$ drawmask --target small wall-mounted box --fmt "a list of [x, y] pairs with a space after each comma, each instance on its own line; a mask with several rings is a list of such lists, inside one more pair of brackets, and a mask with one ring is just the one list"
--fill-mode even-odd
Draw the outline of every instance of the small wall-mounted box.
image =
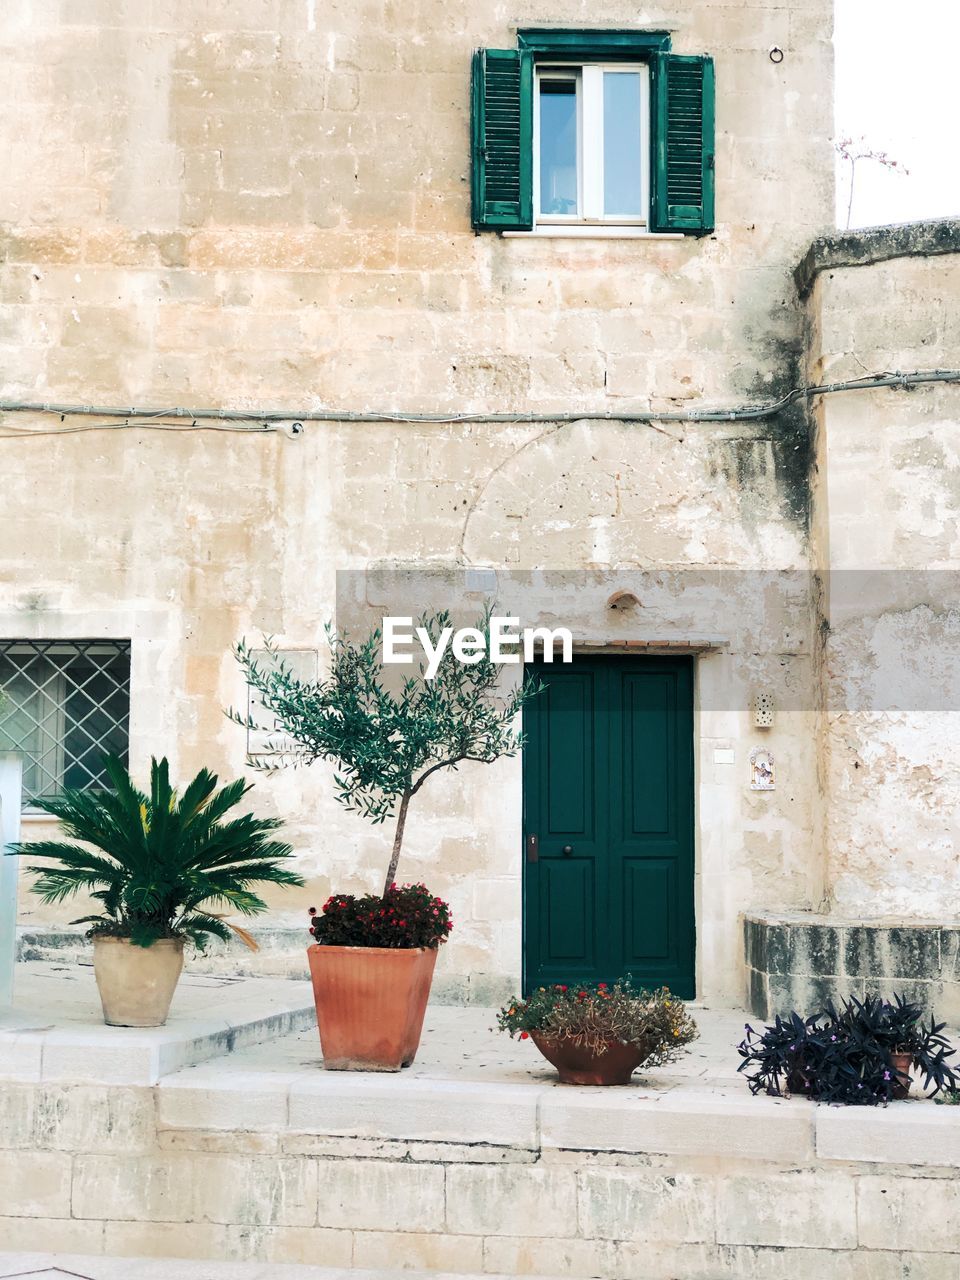
[[775, 704], [772, 692], [765, 689], [756, 692], [752, 701], [752, 720], [754, 728], [770, 728], [774, 725], [775, 709]]

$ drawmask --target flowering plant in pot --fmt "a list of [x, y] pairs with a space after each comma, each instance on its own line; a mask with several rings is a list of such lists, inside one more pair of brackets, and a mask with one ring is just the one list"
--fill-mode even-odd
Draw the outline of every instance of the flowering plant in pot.
[[[519, 709], [537, 687], [527, 680], [499, 700], [495, 696], [500, 667], [489, 659], [489, 610], [476, 626], [480, 653], [465, 663], [447, 646], [428, 679], [422, 664], [418, 675], [391, 682], [382, 664], [380, 630], [355, 643], [328, 630], [331, 653], [330, 675], [318, 682], [303, 682], [290, 671], [274, 648], [267, 646], [269, 662], [263, 665], [242, 641], [234, 650], [249, 685], [274, 721], [269, 727], [231, 711], [230, 717], [250, 728], [283, 735], [289, 748], [260, 764], [267, 769], [328, 759], [337, 765], [336, 798], [346, 808], [379, 825], [393, 818], [395, 825], [381, 894], [360, 897], [336, 893], [311, 920], [314, 942], [308, 950], [325, 1069], [397, 1070], [413, 1061], [418, 1046], [438, 950], [452, 928], [448, 906], [420, 885], [398, 887], [396, 877], [410, 803], [431, 777], [469, 762], [490, 763], [519, 751], [523, 738], [514, 726]], [[436, 648], [439, 635], [453, 624], [445, 611], [418, 620]]]
[[168, 759], [152, 760], [149, 794], [138, 790], [119, 756], [107, 756], [104, 762], [113, 790], [65, 789], [61, 795], [38, 800], [37, 807], [59, 820], [67, 840], [45, 840], [14, 845], [10, 853], [40, 859], [26, 868], [37, 876], [31, 887], [46, 903], [55, 903], [86, 891], [103, 909], [71, 922], [90, 925], [87, 936], [93, 940], [95, 974], [107, 1025], [147, 1027], [164, 1024], [183, 965], [184, 946], [188, 940], [201, 949], [211, 935], [227, 941], [235, 934], [254, 950], [257, 946], [247, 931], [214, 913], [218, 907], [252, 916], [268, 909], [252, 885], [300, 886], [304, 880], [287, 865], [292, 847], [271, 838], [281, 820], [244, 815], [223, 820], [251, 788], [242, 778], [219, 789], [217, 776], [203, 768], [180, 794], [170, 785]]
[[699, 1031], [683, 1005], [666, 987], [650, 992], [634, 987], [628, 975], [611, 984], [556, 984], [536, 989], [526, 1000], [517, 998], [499, 1012], [498, 1027], [519, 1039], [531, 1039], [543, 1055], [557, 1068], [561, 1083], [586, 1085], [629, 1084], [633, 1072], [640, 1066], [657, 1067], [676, 1060]]

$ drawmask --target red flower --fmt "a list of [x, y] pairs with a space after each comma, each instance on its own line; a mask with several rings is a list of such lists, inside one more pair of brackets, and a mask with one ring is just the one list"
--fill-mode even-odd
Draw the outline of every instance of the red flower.
[[560, 985], [558, 989], [562, 992], [567, 992], [568, 988], [566, 985]]
[[604, 982], [600, 982], [598, 985], [598, 990], [606, 990], [608, 985]]
[[519, 1038], [522, 1040], [529, 1038], [528, 1032], [522, 1031]]

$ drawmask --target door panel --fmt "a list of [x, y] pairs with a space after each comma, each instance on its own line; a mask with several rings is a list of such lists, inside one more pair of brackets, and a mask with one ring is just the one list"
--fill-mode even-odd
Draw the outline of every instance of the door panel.
[[592, 832], [595, 813], [595, 765], [593, 740], [595, 717], [593, 680], [585, 673], [575, 672], [565, 679], [552, 681], [542, 695], [548, 703], [545, 717], [546, 781], [548, 799], [546, 816], [546, 833], [583, 837]]
[[671, 813], [671, 804], [675, 797], [671, 787], [672, 757], [676, 749], [675, 736], [672, 732], [672, 718], [675, 712], [672, 697], [672, 682], [668, 675], [652, 674], [646, 677], [623, 673], [619, 681], [618, 700], [622, 706], [622, 753], [616, 762], [622, 771], [623, 787], [622, 833], [626, 836], [665, 836], [675, 822], [675, 814]]
[[524, 989], [552, 982], [614, 980], [628, 971], [644, 987], [668, 985], [682, 997], [694, 995], [694, 877], [692, 665], [690, 659], [595, 657], [560, 666], [536, 666], [545, 690], [524, 708], [524, 835], [537, 835], [537, 860], [524, 863]]
[[630, 969], [670, 966], [676, 968], [675, 944], [676, 934], [675, 907], [677, 895], [676, 868], [673, 859], [628, 859], [623, 865], [623, 915], [624, 957]]
[[574, 963], [583, 968], [593, 967], [596, 960], [595, 921], [594, 864], [592, 860], [559, 858], [546, 861], [541, 875], [542, 917], [546, 921], [547, 934], [544, 963], [560, 965]]
[[606, 884], [597, 879], [597, 854], [607, 846], [608, 815], [605, 800], [597, 795], [598, 780], [607, 777], [609, 751], [607, 737], [596, 730], [606, 717], [601, 703], [607, 694], [602, 674], [592, 668], [566, 664], [552, 669], [536, 702], [540, 713], [532, 718], [525, 713], [524, 727], [529, 739], [524, 752], [524, 773], [527, 780], [528, 832], [538, 836], [538, 861], [526, 864], [535, 874], [525, 881], [525, 931], [537, 939], [537, 982], [560, 981], [573, 969], [579, 974], [601, 976], [603, 959], [598, 953], [598, 922], [606, 914]]

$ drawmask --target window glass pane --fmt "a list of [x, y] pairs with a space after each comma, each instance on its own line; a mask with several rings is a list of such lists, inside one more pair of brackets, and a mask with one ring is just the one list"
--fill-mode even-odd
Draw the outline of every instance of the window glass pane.
[[129, 694], [126, 685], [125, 659], [102, 659], [101, 668], [88, 660], [79, 659], [70, 663], [66, 685], [64, 730], [64, 786], [83, 788], [109, 785], [108, 775], [103, 767], [103, 757], [108, 754], [126, 755], [128, 738]]
[[625, 215], [638, 216], [642, 214], [641, 191], [641, 76], [637, 71], [609, 71], [604, 73], [603, 105], [604, 125], [604, 211], [606, 215]]
[[[0, 656], [0, 689], [4, 698], [0, 704], [0, 751], [15, 751], [23, 756], [23, 790], [25, 795], [39, 794], [43, 789], [43, 765], [51, 765], [56, 772], [56, 735], [50, 733], [49, 710], [53, 704], [42, 689], [38, 689], [33, 682], [21, 675], [14, 664]], [[49, 669], [42, 672], [44, 676], [50, 675]]]
[[542, 79], [539, 86], [540, 134], [540, 213], [546, 215], [576, 215], [578, 210], [576, 80]]

